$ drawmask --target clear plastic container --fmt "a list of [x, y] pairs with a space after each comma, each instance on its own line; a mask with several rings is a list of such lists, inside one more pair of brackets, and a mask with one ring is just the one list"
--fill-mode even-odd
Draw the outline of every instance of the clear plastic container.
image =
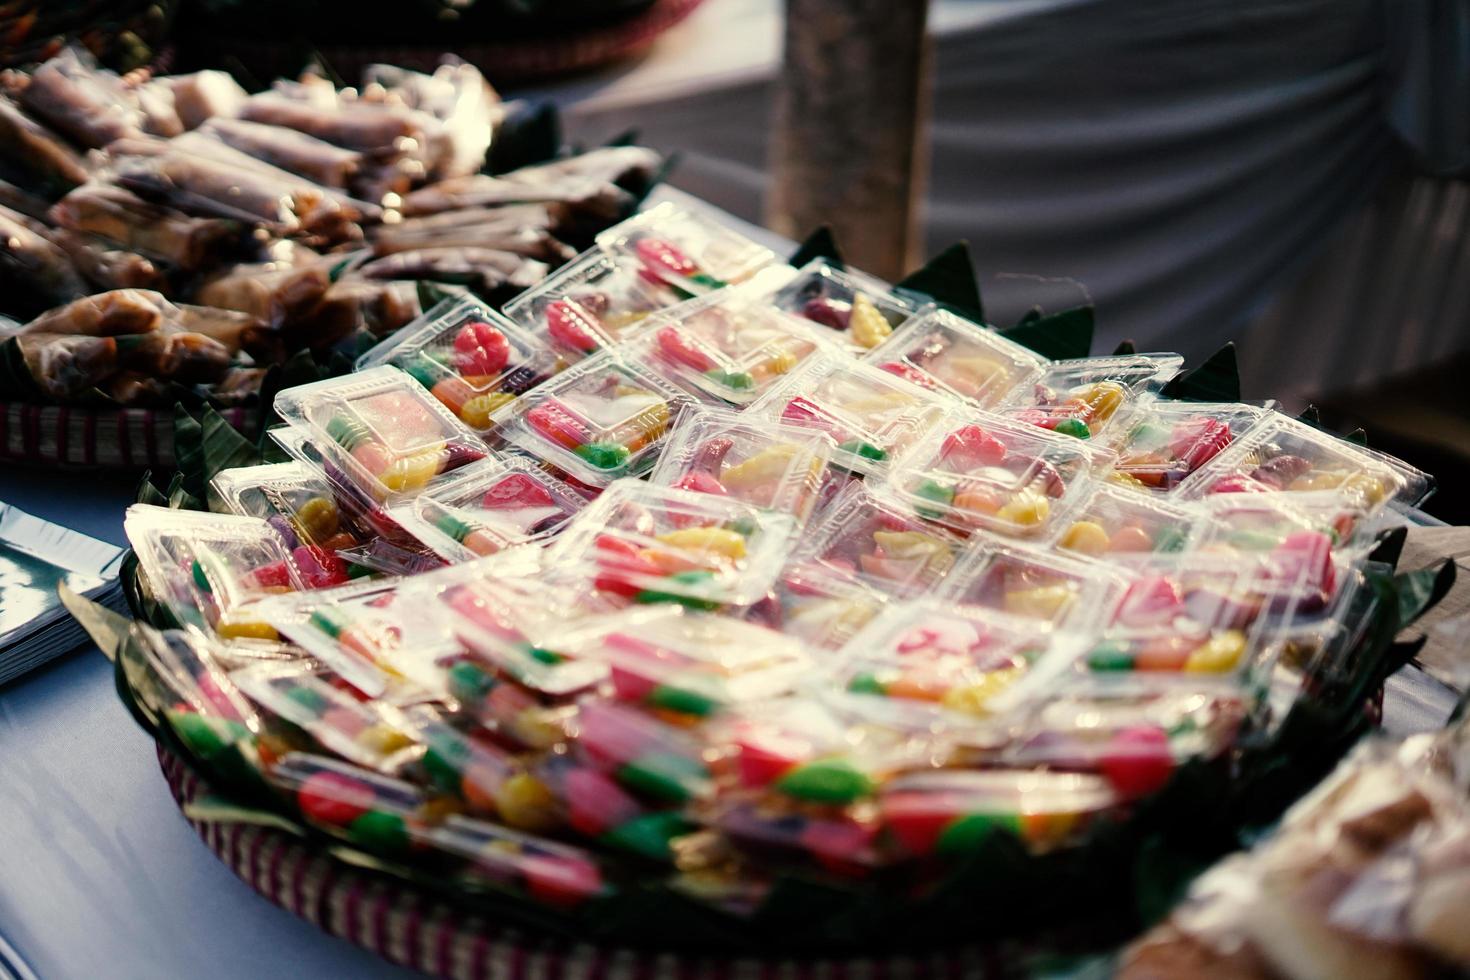
[[1266, 410], [1243, 404], [1154, 401], [1142, 406], [1109, 440], [1119, 455], [1109, 480], [1127, 488], [1164, 494], [1171, 493], [1193, 474], [1213, 461], [1227, 448], [1254, 430], [1266, 416]]
[[684, 303], [651, 317], [643, 333], [627, 355], [704, 399], [716, 399], [732, 405], [747, 405], [817, 352], [830, 348], [830, 341], [814, 325], [769, 306], [757, 293], [745, 288], [732, 288]]
[[630, 218], [598, 235], [597, 244], [611, 251], [623, 250], [639, 259], [649, 276], [662, 281], [691, 297], [743, 281], [776, 260], [772, 252], [700, 213], [666, 202]]
[[937, 424], [951, 404], [946, 398], [878, 368], [840, 354], [819, 354], [791, 373], [747, 409], [747, 414], [826, 432], [837, 444], [832, 464], [862, 474], [883, 473], [888, 463]]
[[937, 307], [912, 319], [864, 357], [867, 363], [924, 387], [940, 391], [980, 409], [999, 406], [1036, 380], [1050, 363], [1046, 359], [984, 327]]
[[626, 340], [640, 332], [651, 314], [679, 303], [683, 298], [658, 277], [648, 274], [642, 262], [632, 253], [593, 248], [504, 306], [505, 316], [550, 345], [566, 361], [573, 362]]
[[1372, 513], [1389, 503], [1412, 507], [1427, 497], [1434, 487], [1430, 476], [1395, 458], [1351, 444], [1282, 415], [1272, 414], [1260, 429], [1234, 445], [1228, 454], [1222, 454], [1211, 468], [1194, 476], [1180, 492], [1193, 497], [1224, 493], [1259, 492], [1318, 493], [1335, 491], [1346, 504]]
[[539, 459], [556, 466], [589, 487], [601, 488], [620, 477], [645, 475], [651, 468], [671, 421], [695, 399], [667, 381], [608, 352], [580, 362], [522, 399], [505, 423], [505, 434], [511, 443]]
[[397, 367], [416, 381], [461, 422], [482, 435], [492, 435], [505, 411], [520, 395], [542, 383], [565, 364], [542, 339], [511, 322], [477, 299], [466, 298], [442, 304], [361, 356], [356, 364], [359, 372], [386, 364]]
[[451, 563], [471, 561], [521, 545], [548, 540], [588, 502], [558, 479], [523, 458], [508, 459], [488, 459], [469, 465], [405, 503], [388, 509], [391, 517], [438, 555]]
[[1157, 394], [1182, 366], [1184, 358], [1174, 354], [1140, 354], [1134, 355], [1077, 359], [1055, 362], [1034, 382], [1029, 391], [1022, 389], [1008, 402], [1004, 412], [1017, 420], [1062, 434], [1084, 439], [1100, 438], [1113, 427], [1125, 424], [1141, 399]]
[[1094, 621], [1124, 587], [1124, 576], [1093, 563], [1072, 560], [1052, 552], [975, 536], [952, 574], [940, 585], [937, 595], [966, 607], [984, 608], [1053, 627], [1074, 623], [1081, 625]]
[[441, 824], [420, 829], [415, 836], [419, 841], [465, 862], [464, 874], [497, 890], [559, 909], [573, 908], [609, 893], [611, 889], [597, 856], [591, 852], [552, 840], [511, 830], [497, 824], [452, 814]]
[[878, 614], [889, 599], [884, 594], [847, 575], [837, 574], [819, 562], [792, 562], [785, 568], [769, 596], [748, 610], [747, 619], [775, 629], [813, 649], [837, 650]]
[[233, 513], [264, 519], [274, 528], [289, 549], [305, 543], [333, 552], [359, 546], [367, 536], [337, 505], [331, 484], [317, 469], [298, 461], [228, 469], [217, 473], [210, 483], [215, 492]]
[[1111, 485], [1095, 485], [1091, 494], [1067, 520], [1057, 522], [1052, 544], [1059, 550], [1084, 557], [1108, 561], [1120, 560], [1142, 553], [1174, 553], [1189, 549], [1201, 515], [1185, 506], [1173, 505], [1160, 498], [1151, 498], [1128, 489]]
[[890, 285], [876, 278], [854, 270], [839, 270], [819, 257], [796, 271], [768, 299], [778, 309], [803, 318], [830, 330], [850, 352], [861, 353], [874, 348], [919, 311], [915, 305], [893, 293]]
[[1313, 534], [1325, 534], [1334, 553], [1351, 551], [1367, 545], [1361, 530], [1369, 523], [1365, 511], [1331, 490], [1322, 492], [1213, 494], [1198, 500], [1200, 515], [1190, 540], [1191, 547], [1207, 553], [1259, 555], [1267, 554], [1289, 541]]
[[304, 430], [311, 444], [369, 499], [380, 502], [404, 500], [416, 494], [438, 477], [491, 454], [482, 441], [410, 377], [395, 368], [384, 366], [347, 376], [282, 390], [276, 397], [275, 408], [288, 423]]
[[671, 431], [650, 480], [653, 484], [727, 497], [790, 514], [803, 524], [815, 509], [834, 445], [826, 433], [715, 409], [702, 408], [685, 413]]
[[573, 521], [550, 549], [547, 562], [593, 576], [593, 587], [599, 594], [637, 603], [672, 602], [697, 608], [749, 605], [763, 598], [779, 573], [796, 532], [794, 518], [730, 499], [627, 480], [615, 483]]
[[964, 542], [955, 534], [912, 516], [905, 507], [875, 495], [861, 484], [854, 484], [840, 494], [804, 536], [791, 558], [794, 565], [817, 564], [836, 577], [862, 581], [888, 596], [915, 596], [932, 590], [954, 567]]
[[1106, 466], [1106, 456], [1073, 439], [983, 413], [951, 414], [892, 466], [886, 493], [891, 493], [920, 516], [966, 533], [977, 528], [1008, 537], [1040, 538], [1083, 502], [1090, 491], [1090, 474]]

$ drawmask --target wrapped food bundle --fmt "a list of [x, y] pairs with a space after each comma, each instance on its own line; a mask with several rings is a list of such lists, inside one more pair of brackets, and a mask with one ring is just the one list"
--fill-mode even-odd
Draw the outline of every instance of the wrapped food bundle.
[[[502, 313], [474, 298], [445, 301], [362, 356], [353, 375], [279, 391], [277, 440], [294, 460], [215, 473], [211, 501], [229, 515], [181, 515], [139, 506], [128, 518], [147, 593], [179, 629], [160, 640], [192, 666], [139, 686], [169, 703], [163, 719], [192, 753], [237, 763], [286, 817], [342, 846], [436, 876], [468, 897], [485, 891], [593, 929], [604, 903], [676, 895], [758, 934], [790, 886], [824, 896], [823, 927], [943, 895], [934, 917], [966, 929], [980, 878], [998, 901], [1053, 894], [1051, 872], [1127, 868], [1159, 821], [1185, 824], [1228, 811], [1293, 712], [1361, 721], [1374, 635], [1401, 613], [1376, 538], [1429, 489], [1418, 470], [1256, 406], [1168, 400], [1163, 387], [1182, 360], [1167, 353], [1052, 362], [983, 327], [827, 265], [774, 271], [733, 232], [667, 207], [642, 215]], [[116, 345], [105, 354], [122, 362], [132, 338], [175, 338], [191, 312], [136, 290], [27, 327], [23, 335]], [[205, 283], [262, 327], [321, 266], [306, 252]], [[268, 99], [315, 127], [319, 82]], [[1443, 906], [1416, 912], [1424, 946], [1450, 942]], [[1269, 929], [1250, 940], [1284, 956]], [[1363, 909], [1341, 893], [1333, 915]]]

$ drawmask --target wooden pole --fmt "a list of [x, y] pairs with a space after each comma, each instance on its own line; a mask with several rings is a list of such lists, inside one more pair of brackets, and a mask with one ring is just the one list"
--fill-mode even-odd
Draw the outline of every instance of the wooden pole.
[[894, 280], [913, 266], [918, 244], [917, 210], [927, 155], [928, 55], [926, 38], [927, 0], [786, 0], [785, 53], [775, 96], [775, 123], [771, 156], [772, 188], [767, 207], [767, 225], [791, 238], [800, 238], [823, 223], [832, 227], [845, 257], [854, 267]]

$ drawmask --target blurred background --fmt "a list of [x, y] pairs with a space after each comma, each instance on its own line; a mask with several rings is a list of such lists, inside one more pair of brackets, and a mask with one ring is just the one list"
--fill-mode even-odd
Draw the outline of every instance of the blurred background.
[[[970, 241], [990, 319], [1009, 324], [1035, 301], [1056, 310], [1089, 298], [1098, 308], [1099, 351], [1131, 338], [1141, 349], [1178, 350], [1194, 361], [1234, 339], [1247, 398], [1277, 397], [1292, 411], [1314, 402], [1338, 429], [1366, 428], [1372, 445], [1406, 457], [1453, 487], [1470, 474], [1470, 417], [1462, 387], [1470, 375], [1470, 2], [1445, 0], [936, 0], [926, 7], [864, 0], [168, 0], [67, 3], [55, 1], [0, 6], [0, 33], [17, 62], [36, 60], [76, 35], [116, 67], [228, 68], [246, 81], [293, 73], [312, 61], [349, 80], [371, 61], [430, 67], [448, 49], [477, 64], [506, 96], [548, 100], [560, 107], [567, 138], [591, 145], [633, 128], [647, 144], [682, 155], [671, 182], [743, 218], [794, 234], [796, 216], [868, 229], [848, 252], [920, 260], [959, 238]], [[901, 220], [867, 213], [882, 193], [837, 194], [791, 161], [846, 152], [855, 181], [871, 170], [901, 183]], [[1451, 522], [1470, 523], [1470, 504], [1441, 493], [1429, 508]], [[893, 138], [911, 150], [897, 174], [883, 173]], [[802, 86], [841, 94], [825, 108], [800, 100]]]

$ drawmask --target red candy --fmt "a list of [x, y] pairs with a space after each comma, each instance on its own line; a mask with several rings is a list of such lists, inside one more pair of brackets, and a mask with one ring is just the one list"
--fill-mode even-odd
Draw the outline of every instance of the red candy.
[[293, 550], [292, 555], [309, 588], [315, 589], [326, 588], [344, 583], [348, 580], [346, 565], [336, 554], [328, 552], [316, 546], [304, 545]]
[[652, 271], [677, 277], [691, 277], [699, 273], [698, 265], [670, 242], [659, 238], [647, 237], [637, 241], [635, 245], [636, 254]]
[[556, 403], [548, 401], [535, 406], [526, 413], [525, 420], [529, 426], [550, 440], [569, 449], [575, 449], [586, 444], [590, 437], [590, 432], [584, 424]]
[[1174, 762], [1166, 732], [1154, 726], [1138, 726], [1120, 730], [1113, 737], [1100, 759], [1101, 772], [1118, 793], [1129, 798], [1141, 797], [1160, 789], [1168, 781], [1174, 770]]
[[594, 896], [602, 889], [601, 871], [592, 862], [578, 858], [552, 855], [528, 854], [519, 858], [520, 868], [526, 880], [527, 889], [533, 897], [552, 905], [571, 906]]
[[1169, 450], [1173, 457], [1185, 463], [1191, 471], [1198, 469], [1228, 446], [1233, 439], [1229, 426], [1220, 420], [1206, 417], [1196, 417], [1177, 423], [1170, 433]]
[[304, 816], [315, 822], [340, 826], [347, 824], [371, 809], [374, 799], [374, 791], [368, 784], [345, 775], [329, 771], [316, 773], [307, 778], [297, 792], [297, 804]]
[[927, 389], [932, 389], [934, 385], [933, 379], [917, 368], [905, 362], [899, 361], [890, 361], [879, 365], [880, 369], [906, 380], [914, 384]]
[[1244, 475], [1229, 475], [1218, 480], [1210, 486], [1209, 493], [1216, 493], [1269, 492], [1270, 488]]
[[481, 501], [482, 508], [488, 510], [510, 510], [534, 507], [555, 506], [555, 502], [549, 491], [541, 484], [527, 474], [513, 474], [499, 481], [487, 490]]
[[673, 326], [666, 326], [657, 331], [656, 337], [660, 349], [664, 356], [674, 362], [702, 372], [713, 370], [717, 366], [714, 360], [692, 343], [682, 330]]
[[553, 340], [565, 347], [582, 352], [591, 352], [599, 347], [598, 333], [599, 323], [580, 306], [564, 300], [557, 300], [546, 305], [545, 314], [548, 332]]
[[1135, 582], [1130, 586], [1119, 607], [1116, 618], [1121, 623], [1127, 626], [1135, 627], [1167, 625], [1184, 611], [1184, 600], [1173, 581], [1164, 576], [1151, 576]]
[[453, 342], [453, 360], [458, 371], [464, 376], [483, 376], [499, 374], [505, 367], [510, 357], [510, 346], [504, 334], [492, 325], [482, 321], [470, 321], [459, 330]]
[[689, 472], [673, 484], [675, 488], [697, 492], [718, 495], [727, 495], [727, 491], [717, 478], [704, 470]]
[[289, 588], [291, 584], [287, 563], [283, 560], [259, 567], [253, 570], [250, 575], [256, 585], [262, 588]]
[[948, 465], [965, 470], [969, 470], [984, 466], [1000, 465], [1005, 459], [1007, 451], [1004, 443], [977, 425], [971, 424], [949, 433], [944, 440], [941, 450], [941, 459]]
[[586, 836], [595, 837], [640, 815], [642, 811], [638, 803], [608, 776], [594, 769], [577, 768], [566, 775], [563, 787], [568, 811], [568, 822], [571, 827]]

